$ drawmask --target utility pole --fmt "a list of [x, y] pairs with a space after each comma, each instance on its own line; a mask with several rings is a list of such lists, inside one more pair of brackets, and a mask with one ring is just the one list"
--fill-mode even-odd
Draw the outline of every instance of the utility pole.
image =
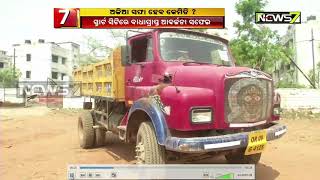
[[[16, 76], [16, 47], [20, 45], [18, 44], [13, 44], [13, 73], [14, 79], [18, 78]], [[18, 83], [16, 83], [16, 87], [18, 87]]]
[[[313, 32], [313, 28], [311, 28], [311, 36], [312, 50], [313, 65], [313, 84], [315, 85], [316, 83], [316, 71], [315, 73], [316, 67], [314, 53], [314, 39]], [[313, 87], [316, 88], [315, 86]]]
[[13, 54], [13, 73], [14, 77], [16, 73], [15, 71], [15, 68], [16, 64], [15, 66], [16, 59], [15, 50], [15, 46], [14, 48], [13, 51], [14, 49]]
[[16, 47], [21, 45], [19, 44], [13, 44], [13, 73], [15, 77], [16, 71]]
[[312, 83], [312, 81], [300, 68], [291, 57], [286, 54], [285, 54], [287, 57], [291, 62], [291, 63], [295, 64], [294, 65], [302, 74], [308, 81], [315, 90], [316, 88], [316, 87], [314, 83], [313, 81]]

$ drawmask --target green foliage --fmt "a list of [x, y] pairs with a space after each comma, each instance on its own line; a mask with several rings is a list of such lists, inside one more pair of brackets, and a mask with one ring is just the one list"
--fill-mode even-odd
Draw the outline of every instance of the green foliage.
[[90, 64], [101, 61], [103, 59], [107, 58], [110, 54], [112, 50], [112, 48], [118, 46], [124, 42], [125, 41], [126, 31], [128, 30], [118, 29], [112, 30], [114, 29], [107, 31], [109, 36], [112, 40], [112, 42], [105, 44], [101, 41], [100, 41], [95, 38], [90, 36], [86, 36], [84, 37], [86, 46], [87, 46], [88, 52], [89, 53], [81, 54], [79, 64], [80, 66]]
[[0, 70], [0, 87], [7, 87], [7, 88], [11, 87], [15, 87], [16, 83], [17, 83], [18, 79], [21, 75], [21, 74], [17, 69], [15, 73], [13, 73], [13, 68], [4, 68]]
[[[80, 65], [84, 65], [91, 64], [97, 62], [101, 60], [101, 57], [106, 57], [106, 55], [109, 51], [110, 53], [111, 48], [107, 47], [108, 46], [103, 45], [103, 43], [95, 38], [90, 36], [87, 36], [83, 38], [85, 38], [86, 44], [88, 51], [88, 53], [82, 54], [80, 55], [80, 59], [79, 63]], [[100, 60], [99, 58], [100, 56]]]
[[114, 42], [115, 40], [116, 42], [115, 46], [119, 46], [125, 44], [126, 40], [126, 32], [129, 30], [121, 29], [110, 29], [109, 31], [110, 35]]
[[278, 88], [307, 88], [303, 85], [291, 82], [281, 80], [275, 85], [277, 89]]
[[308, 75], [308, 76], [312, 83], [316, 82], [315, 83], [315, 86], [318, 87], [320, 86], [319, 82], [320, 82], [319, 76], [320, 70], [320, 61], [316, 66], [315, 72], [315, 76], [314, 78], [313, 69], [309, 70]]
[[287, 56], [291, 54], [291, 49], [288, 48], [282, 45], [280, 41], [280, 38], [276, 31], [273, 31], [269, 28], [263, 25], [258, 25], [254, 23], [255, 19], [255, 12], [262, 11], [267, 2], [263, 0], [240, 0], [236, 5], [236, 12], [242, 16], [242, 22], [238, 21], [234, 22], [234, 27], [236, 27], [238, 36], [230, 42], [231, 49], [238, 65], [251, 67], [257, 69], [270, 73], [275, 69], [276, 62], [289, 63]]
[[197, 29], [192, 29], [192, 31], [196, 31], [204, 33], [208, 32], [207, 31], [207, 29], [199, 28], [201, 29], [195, 28]]
[[93, 56], [91, 55], [85, 54], [81, 54], [80, 57], [79, 65], [81, 66], [84, 65], [92, 64], [98, 62], [99, 62], [99, 60]]

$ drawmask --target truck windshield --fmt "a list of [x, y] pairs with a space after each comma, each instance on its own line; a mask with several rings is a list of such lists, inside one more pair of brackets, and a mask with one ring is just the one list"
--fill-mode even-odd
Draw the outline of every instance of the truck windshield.
[[228, 50], [227, 45], [215, 39], [209, 38], [203, 36], [199, 36], [187, 33], [167, 32], [162, 32], [160, 35], [160, 50], [162, 58], [166, 61], [175, 61], [190, 62], [201, 63], [222, 65], [227, 66], [231, 66], [231, 59]]

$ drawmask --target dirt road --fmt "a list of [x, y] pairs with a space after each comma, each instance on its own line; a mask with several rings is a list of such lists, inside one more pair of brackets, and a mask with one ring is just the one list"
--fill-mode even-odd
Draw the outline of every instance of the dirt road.
[[[50, 110], [45, 107], [30, 107], [28, 108], [0, 108], [0, 179], [9, 180], [28, 180], [32, 179], [39, 180], [49, 180], [66, 179], [66, 168], [68, 164], [85, 163], [89, 164], [93, 163], [98, 164], [134, 163], [134, 147], [126, 144], [115, 144], [96, 149], [84, 150], [79, 148], [77, 136], [77, 112], [67, 111]], [[281, 122], [287, 124], [289, 131], [282, 139], [269, 143], [261, 161], [257, 166], [257, 179], [260, 180], [278, 179], [282, 180], [307, 179], [317, 179], [317, 173], [319, 172], [320, 150], [320, 119], [315, 118], [311, 119], [303, 119], [299, 120], [283, 119]], [[193, 163], [225, 163], [223, 156], [210, 159], [203, 160]]]

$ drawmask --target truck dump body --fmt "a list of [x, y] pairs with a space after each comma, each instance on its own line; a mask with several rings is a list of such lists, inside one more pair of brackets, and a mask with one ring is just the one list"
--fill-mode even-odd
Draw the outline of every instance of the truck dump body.
[[103, 97], [113, 99], [117, 101], [124, 101], [125, 96], [124, 87], [124, 74], [125, 76], [124, 68], [121, 63], [121, 47], [114, 49], [112, 53], [109, 58], [100, 62], [95, 63], [80, 67], [73, 71], [74, 81], [78, 82], [81, 87], [81, 95], [84, 96], [99, 97]]

